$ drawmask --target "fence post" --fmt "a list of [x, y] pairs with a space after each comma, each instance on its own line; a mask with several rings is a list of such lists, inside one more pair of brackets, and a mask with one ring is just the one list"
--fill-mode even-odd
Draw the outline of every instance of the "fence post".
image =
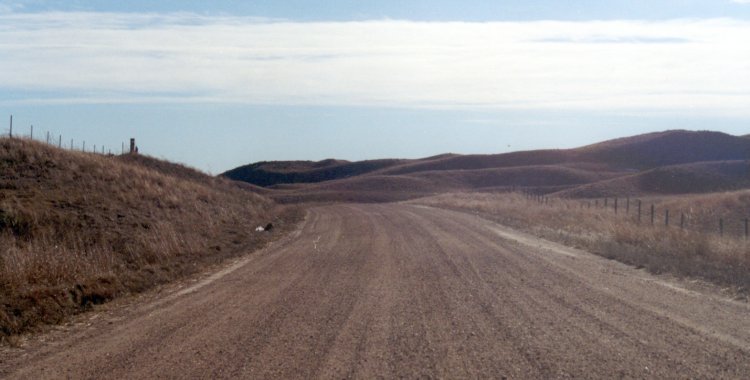
[[73, 139], [71, 139], [70, 148], [70, 150], [73, 150]]
[[637, 219], [640, 224], [641, 221], [641, 205], [642, 201], [640, 200], [638, 200], [638, 205], [637, 209], [638, 219]]
[[59, 135], [58, 148], [60, 148], [61, 150], [62, 146], [62, 137], [63, 136]]
[[651, 223], [653, 226], [654, 222], [655, 212], [654, 204], [651, 204]]
[[681, 213], [680, 224], [680, 228], [683, 229], [684, 229], [684, 213]]
[[46, 143], [49, 144], [50, 142], [50, 135], [49, 131], [47, 131], [46, 136]]
[[85, 141], [83, 141], [82, 144], [82, 151], [85, 152]]
[[626, 215], [629, 215], [630, 201], [629, 197], [627, 197], [626, 200]]
[[667, 208], [665, 211], [665, 226], [669, 227], [669, 211]]
[[30, 127], [30, 139], [33, 140], [33, 123]]
[[9, 138], [13, 138], [13, 115], [10, 115], [10, 125], [9, 134]]

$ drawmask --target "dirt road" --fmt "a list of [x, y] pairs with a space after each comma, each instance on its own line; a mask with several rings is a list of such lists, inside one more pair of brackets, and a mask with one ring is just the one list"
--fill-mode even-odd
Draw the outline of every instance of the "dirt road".
[[338, 205], [312, 209], [298, 232], [196, 284], [159, 297], [125, 311], [118, 317], [102, 317], [64, 336], [4, 353], [0, 374], [12, 378], [42, 379], [47, 378], [233, 378], [604, 378], [746, 378], [750, 376], [750, 308], [746, 303], [729, 300], [717, 293], [690, 290], [623, 265], [516, 233], [474, 215], [405, 205]]

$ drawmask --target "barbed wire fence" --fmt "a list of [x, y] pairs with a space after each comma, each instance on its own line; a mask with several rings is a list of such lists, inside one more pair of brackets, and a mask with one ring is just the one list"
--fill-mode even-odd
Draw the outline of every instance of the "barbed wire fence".
[[750, 218], [724, 215], [709, 216], [710, 211], [703, 210], [703, 216], [692, 207], [687, 209], [663, 206], [659, 205], [657, 201], [644, 199], [637, 197], [609, 197], [578, 199], [571, 199], [552, 197], [525, 190], [521, 190], [522, 195], [529, 201], [542, 206], [563, 208], [568, 210], [577, 209], [600, 213], [621, 220], [652, 228], [677, 228], [684, 231], [691, 231], [718, 235], [723, 238], [738, 238], [750, 243]]
[[77, 140], [74, 138], [67, 139], [61, 134], [54, 133], [48, 130], [41, 131], [32, 124], [27, 127], [20, 127], [14, 124], [13, 115], [10, 114], [8, 128], [3, 130], [0, 134], [0, 138], [19, 139], [24, 139], [47, 143], [45, 144], [63, 149], [88, 153], [104, 155], [113, 155], [130, 153], [132, 149], [127, 149], [125, 142], [121, 142], [121, 147], [106, 146], [105, 144], [93, 144], [89, 142], [88, 147], [85, 139]]

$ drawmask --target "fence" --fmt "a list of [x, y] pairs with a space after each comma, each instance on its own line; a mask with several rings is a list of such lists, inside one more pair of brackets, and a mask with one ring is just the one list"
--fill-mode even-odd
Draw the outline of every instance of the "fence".
[[[33, 123], [27, 130], [28, 134], [19, 133], [18, 127], [14, 127], [12, 114], [10, 115], [9, 124], [9, 129], [0, 137], [4, 137], [22, 139], [26, 139], [44, 142], [49, 145], [55, 146], [61, 149], [66, 149], [97, 154], [108, 155], [112, 155], [117, 153], [116, 146], [113, 154], [113, 147], [108, 147], [103, 144], [89, 144], [87, 149], [87, 144], [85, 140], [76, 141], [73, 137], [69, 141], [63, 138], [62, 134], [54, 134], [49, 131], [40, 134], [38, 129], [35, 136], [35, 129]], [[124, 154], [129, 152], [133, 149], [131, 139], [131, 145], [127, 151], [125, 142], [121, 142], [120, 154]]]
[[622, 220], [653, 227], [676, 228], [704, 233], [713, 233], [723, 237], [729, 237], [740, 238], [750, 242], [750, 218], [724, 215], [711, 217], [706, 210], [697, 213], [692, 207], [688, 210], [681, 208], [660, 207], [656, 201], [645, 201], [641, 198], [619, 197], [607, 197], [581, 200], [565, 199], [541, 195], [526, 191], [521, 191], [527, 200], [549, 207], [560, 207], [568, 210], [575, 208], [597, 212]]

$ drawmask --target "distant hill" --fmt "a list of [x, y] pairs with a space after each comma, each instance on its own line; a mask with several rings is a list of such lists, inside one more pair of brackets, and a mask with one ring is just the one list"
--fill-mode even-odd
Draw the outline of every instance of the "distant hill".
[[335, 160], [320, 161], [264, 162], [244, 166], [226, 172], [222, 176], [266, 187], [268, 196], [280, 202], [305, 201], [395, 201], [443, 192], [466, 191], [504, 191], [520, 189], [543, 193], [558, 192], [562, 195], [572, 197], [597, 196], [602, 194], [689, 193], [749, 187], [741, 161], [750, 159], [750, 138], [734, 136], [718, 132], [673, 130], [616, 139], [573, 149], [524, 151], [491, 155], [464, 155], [448, 154], [413, 160], [378, 160], [354, 162]]
[[668, 165], [710, 161], [741, 160], [750, 158], [750, 143], [747, 139], [718, 132], [702, 131], [696, 132], [680, 130], [652, 133], [631, 137], [612, 140], [580, 148], [575, 150], [580, 160], [603, 162], [622, 167], [648, 169]]
[[611, 140], [575, 149], [524, 151], [492, 155], [441, 155], [418, 160], [400, 160], [396, 159], [353, 162], [334, 160], [315, 162], [304, 161], [280, 162], [262, 162], [239, 167], [223, 173], [225, 177], [267, 187], [280, 184], [301, 183], [316, 183], [366, 175], [403, 175], [427, 172], [549, 166], [565, 164], [569, 166], [598, 165], [598, 171], [646, 170], [662, 166], [710, 161], [742, 160], [750, 157], [750, 139], [717, 132], [673, 130]]
[[361, 175], [402, 163], [407, 160], [390, 159], [353, 162], [330, 159], [318, 162], [306, 161], [291, 161], [261, 162], [238, 167], [220, 175], [234, 180], [246, 182], [260, 186], [269, 186], [288, 183], [314, 183], [334, 180]]

